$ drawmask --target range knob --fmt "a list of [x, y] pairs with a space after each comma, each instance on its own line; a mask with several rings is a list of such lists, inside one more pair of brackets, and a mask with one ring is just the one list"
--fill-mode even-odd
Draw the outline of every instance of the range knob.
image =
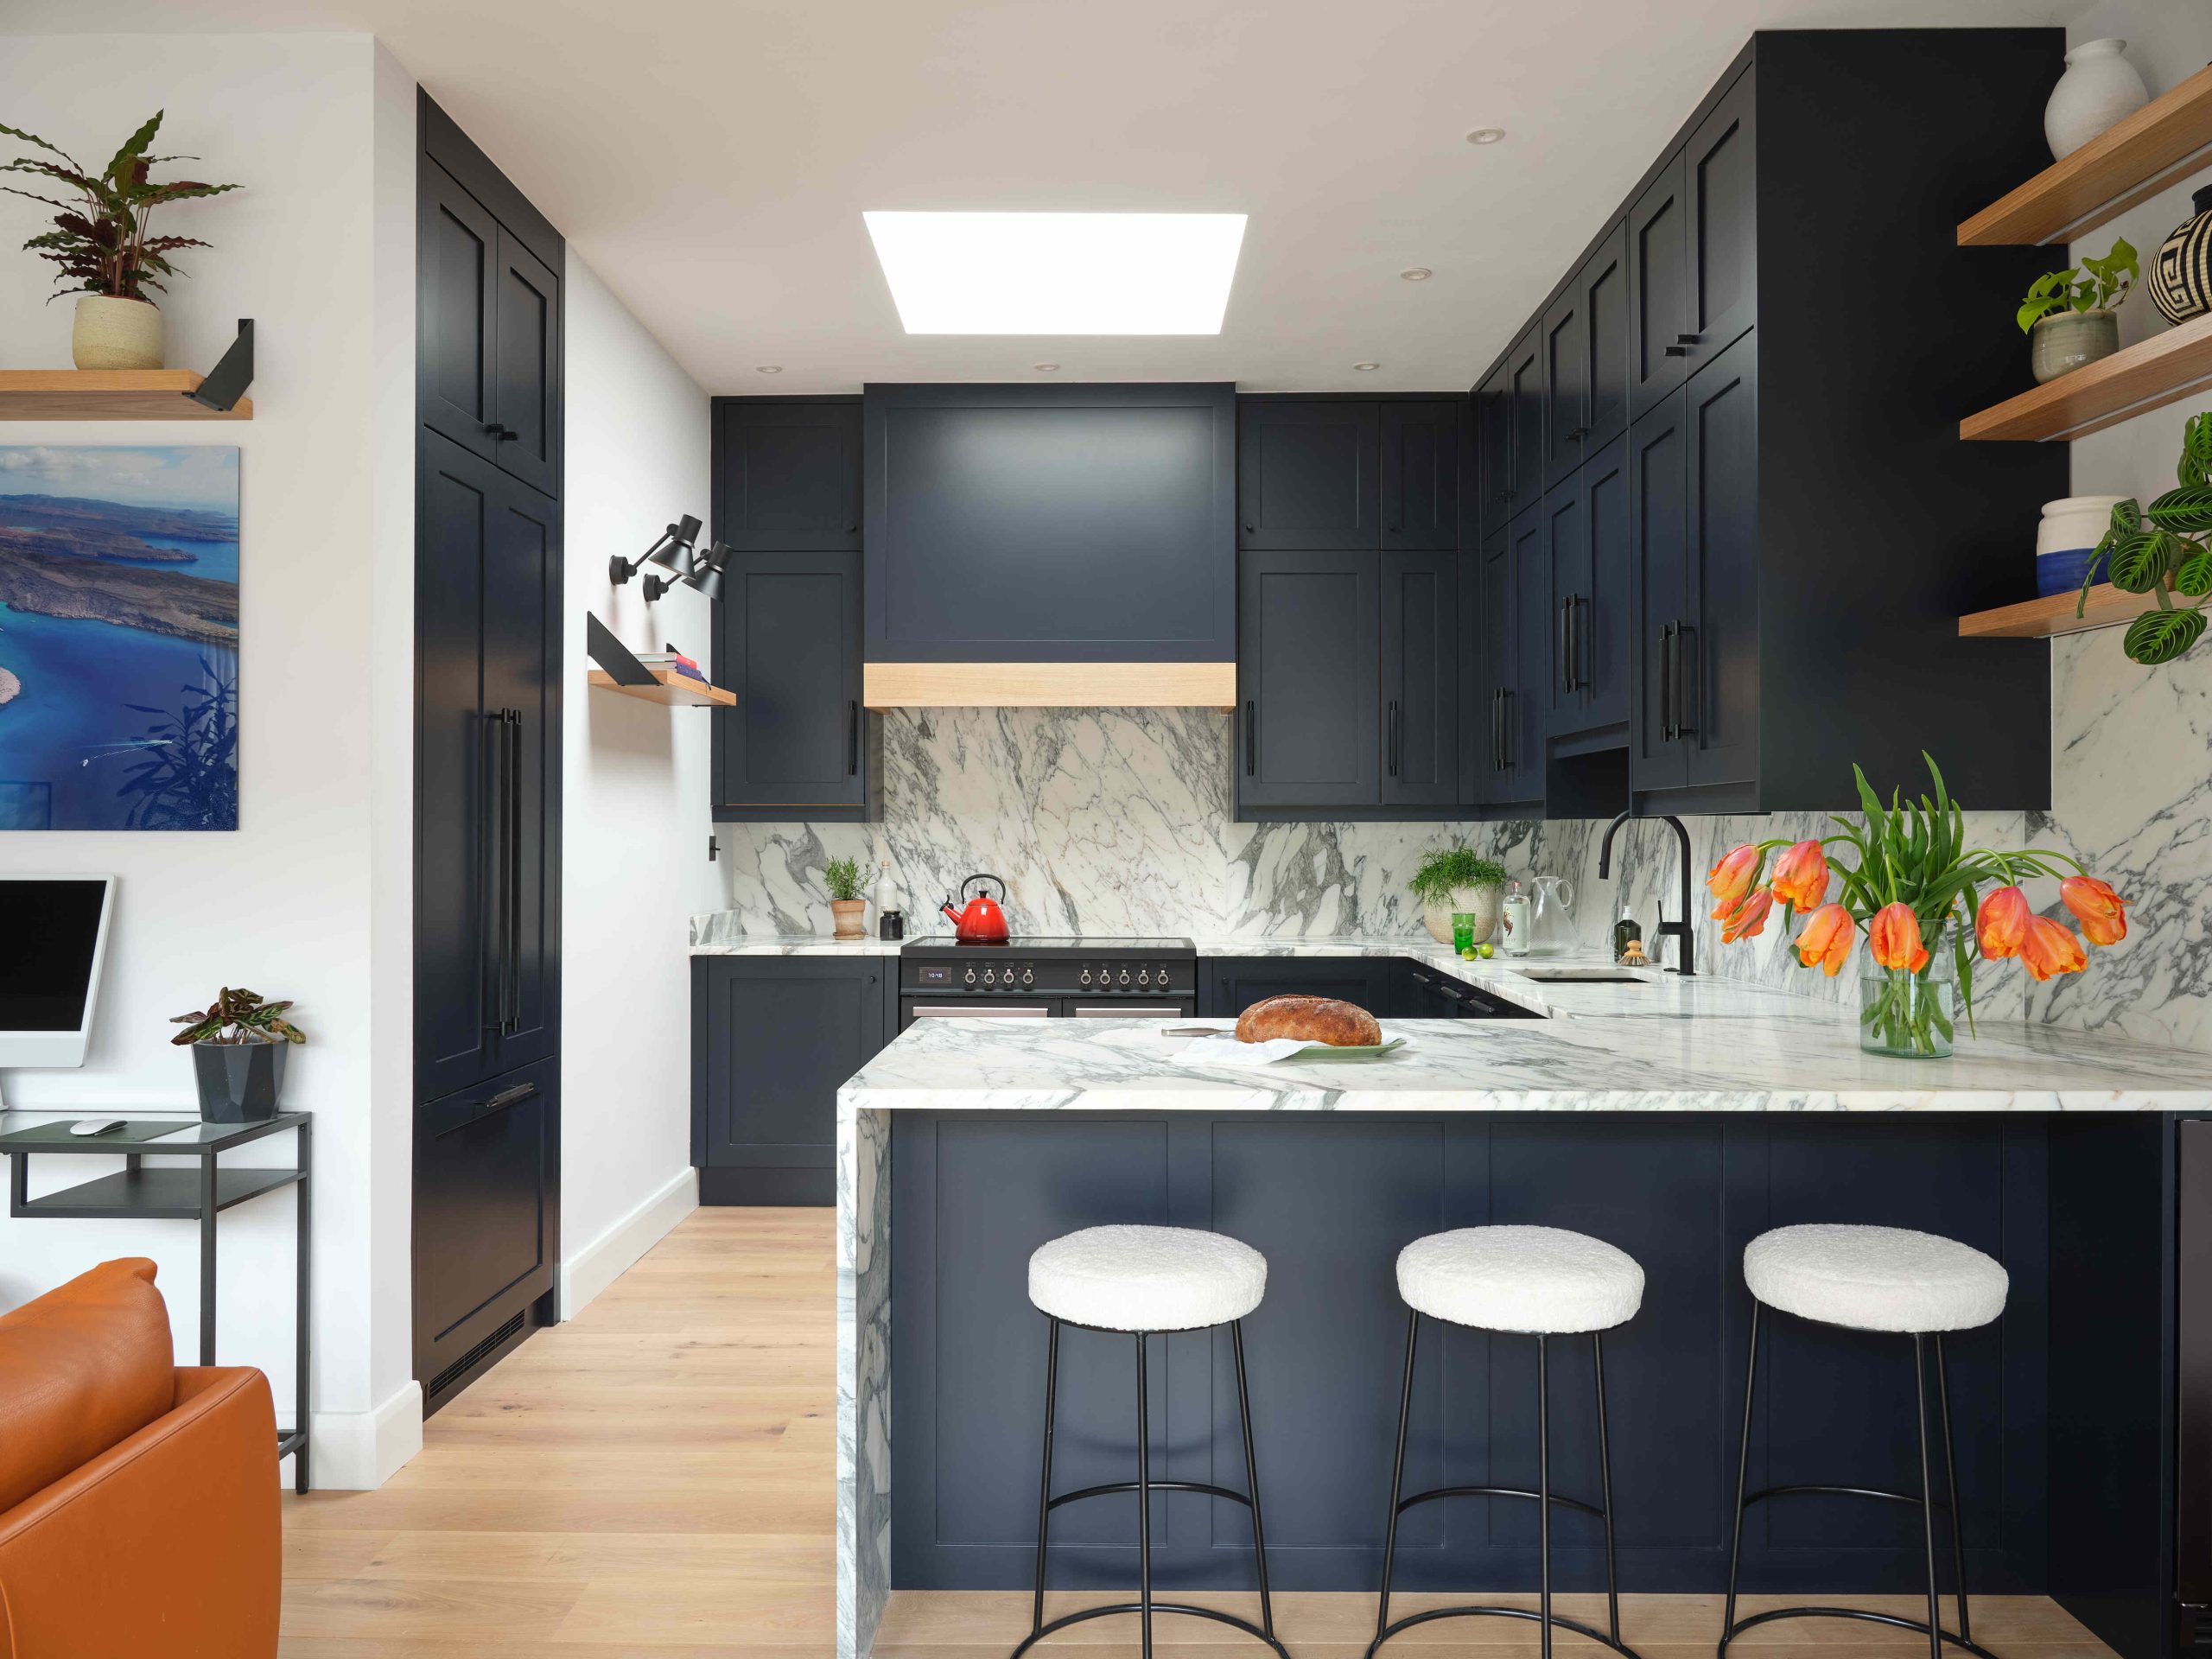
[[1034, 975], [1032, 968], [1026, 966], [1022, 969], [1021, 977], [1021, 983], [1025, 988], [1033, 984], [1034, 981]]
[[976, 982], [977, 977], [976, 972], [974, 967], [970, 966], [966, 970], [963, 982], [968, 985], [972, 986]]
[[1150, 980], [1149, 969], [1143, 968], [1140, 968], [1137, 976], [1137, 982], [1140, 987], [1150, 984]]
[[1123, 968], [1120, 974], [1118, 982], [1121, 986], [1126, 988], [1130, 984], [1130, 976], [1127, 969]]
[[982, 982], [987, 987], [995, 983], [995, 971], [993, 968], [986, 967], [982, 974]]
[[1082, 970], [1079, 976], [1079, 983], [1084, 986], [1090, 985], [1092, 976], [1090, 969], [1086, 966]]

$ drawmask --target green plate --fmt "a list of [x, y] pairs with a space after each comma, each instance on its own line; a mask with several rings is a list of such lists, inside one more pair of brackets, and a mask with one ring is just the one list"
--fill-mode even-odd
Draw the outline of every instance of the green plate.
[[1303, 1061], [1312, 1059], [1363, 1059], [1380, 1057], [1404, 1046], [1406, 1039], [1391, 1038], [1376, 1046], [1332, 1046], [1325, 1044], [1314, 1044], [1284, 1058], [1287, 1061]]

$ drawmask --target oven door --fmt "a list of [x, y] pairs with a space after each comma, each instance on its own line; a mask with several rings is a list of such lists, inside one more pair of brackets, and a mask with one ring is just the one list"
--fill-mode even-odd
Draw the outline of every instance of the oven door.
[[1071, 996], [1065, 1004], [1069, 1016], [1078, 1019], [1192, 1018], [1195, 1012], [1194, 999], [1184, 998], [1094, 1000]]
[[941, 999], [902, 997], [899, 1007], [899, 1029], [901, 1033], [919, 1020], [966, 1018], [1041, 1020], [1056, 1016], [1059, 1012], [1059, 999], [1047, 998], [988, 1001], [953, 997]]

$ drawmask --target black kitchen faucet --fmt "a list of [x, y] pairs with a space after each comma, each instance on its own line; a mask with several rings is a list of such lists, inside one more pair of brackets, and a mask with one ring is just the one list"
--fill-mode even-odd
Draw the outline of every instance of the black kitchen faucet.
[[[1679, 964], [1674, 970], [1685, 976], [1694, 976], [1691, 913], [1692, 899], [1693, 858], [1688, 830], [1678, 817], [1667, 814], [1647, 820], [1672, 826], [1679, 843], [1680, 910], [1678, 920], [1661, 919], [1656, 931], [1660, 937], [1675, 936], [1679, 944]], [[1602, 842], [1598, 874], [1601, 880], [1609, 879], [1612, 844], [1617, 831], [1635, 815], [1624, 810], [1609, 823]]]

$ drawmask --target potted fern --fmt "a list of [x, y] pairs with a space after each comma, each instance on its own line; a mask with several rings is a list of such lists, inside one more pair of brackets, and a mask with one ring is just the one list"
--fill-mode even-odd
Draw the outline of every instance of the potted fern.
[[861, 869], [855, 858], [841, 858], [830, 861], [824, 868], [824, 881], [830, 895], [830, 907], [834, 920], [834, 938], [842, 940], [860, 940], [867, 938], [863, 918], [867, 902], [861, 896]]
[[1426, 854], [1407, 886], [1423, 902], [1425, 926], [1440, 944], [1452, 944], [1452, 918], [1455, 913], [1471, 914], [1474, 918], [1472, 941], [1479, 944], [1489, 939], [1497, 925], [1505, 872], [1500, 864], [1479, 855], [1461, 842]]
[[52, 229], [29, 238], [23, 247], [60, 267], [55, 295], [79, 294], [72, 337], [73, 360], [80, 370], [147, 370], [164, 366], [163, 321], [148, 290], [166, 291], [162, 278], [179, 274], [168, 256], [180, 249], [210, 245], [196, 238], [149, 235], [153, 209], [168, 203], [221, 194], [240, 187], [185, 180], [152, 181], [149, 171], [158, 164], [197, 158], [147, 154], [164, 119], [159, 111], [129, 138], [104, 169], [93, 173], [57, 146], [34, 134], [0, 124], [0, 133], [33, 147], [37, 153], [19, 156], [0, 171], [28, 175], [75, 194], [74, 201], [12, 186], [0, 188], [59, 210]]
[[225, 988], [207, 1008], [173, 1017], [172, 1022], [186, 1027], [171, 1039], [175, 1046], [192, 1047], [202, 1118], [213, 1122], [263, 1122], [276, 1114], [289, 1046], [306, 1041], [303, 1033], [282, 1016], [293, 1006], [289, 1001], [268, 1002], [249, 989]]

